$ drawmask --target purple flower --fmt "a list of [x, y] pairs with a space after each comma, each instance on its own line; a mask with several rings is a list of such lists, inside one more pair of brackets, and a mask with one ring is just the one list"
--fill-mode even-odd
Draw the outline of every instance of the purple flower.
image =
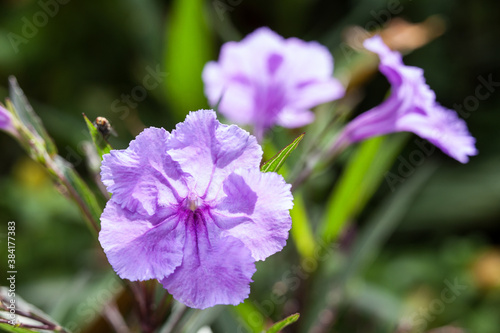
[[471, 136], [464, 121], [458, 117], [455, 111], [447, 109], [437, 103], [435, 94], [425, 82], [422, 68], [404, 65], [401, 54], [390, 50], [384, 43], [380, 36], [375, 36], [364, 41], [364, 46], [369, 50], [378, 54], [380, 58], [379, 70], [387, 77], [391, 85], [391, 94], [383, 103], [360, 115], [351, 121], [345, 128], [338, 140], [338, 146], [393, 132], [404, 131], [412, 132], [429, 141], [438, 147], [445, 153], [463, 163], [469, 162], [469, 156], [476, 155], [475, 138]]
[[205, 308], [220, 304], [238, 304], [248, 296], [256, 261], [261, 260], [282, 249], [286, 242], [291, 224], [289, 212], [293, 205], [290, 187], [277, 173], [261, 173], [259, 167], [262, 151], [255, 138], [235, 125], [221, 125], [211, 109], [189, 113], [184, 122], [179, 124], [171, 134], [161, 128], [147, 128], [124, 150], [114, 150], [104, 156], [101, 172], [103, 182], [112, 196], [101, 217], [101, 229], [99, 239], [110, 263], [121, 278], [132, 280], [158, 279], [175, 298], [191, 307]]
[[228, 42], [222, 46], [218, 62], [209, 62], [205, 67], [202, 75], [205, 86], [205, 92], [211, 105], [215, 105], [221, 100], [217, 109], [231, 121], [236, 123], [253, 125], [255, 134], [261, 139], [266, 130], [277, 124], [284, 127], [292, 128], [301, 127], [314, 121], [314, 115], [309, 109], [323, 103], [335, 100], [343, 96], [344, 88], [333, 76], [333, 59], [327, 48], [316, 42], [308, 42], [295, 38], [285, 39], [266, 27], [258, 29], [239, 42]]
[[1, 105], [0, 106], [0, 130], [2, 130], [12, 134], [17, 137], [17, 132], [13, 125], [12, 116], [8, 110], [6, 109]]

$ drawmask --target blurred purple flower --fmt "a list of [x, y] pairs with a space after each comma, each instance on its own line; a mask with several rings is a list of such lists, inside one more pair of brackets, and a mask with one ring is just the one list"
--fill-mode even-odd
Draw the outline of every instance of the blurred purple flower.
[[184, 122], [179, 124], [171, 134], [161, 128], [147, 128], [124, 150], [114, 150], [104, 156], [101, 172], [103, 182], [112, 196], [101, 217], [101, 229], [99, 239], [109, 261], [120, 277], [131, 280], [158, 279], [174, 298], [193, 308], [205, 308], [220, 304], [238, 304], [248, 296], [256, 261], [261, 260], [282, 249], [286, 242], [291, 224], [289, 209], [293, 207], [290, 186], [277, 173], [261, 173], [259, 167], [262, 151], [255, 138], [235, 125], [221, 125], [212, 110], [201, 110], [189, 114]]
[[222, 46], [218, 62], [209, 62], [205, 67], [202, 75], [205, 86], [205, 92], [211, 105], [215, 105], [221, 100], [217, 109], [233, 123], [253, 125], [256, 136], [261, 139], [265, 131], [276, 124], [290, 128], [301, 127], [314, 121], [314, 114], [309, 110], [319, 104], [335, 100], [344, 95], [344, 89], [340, 82], [332, 77], [333, 69], [333, 59], [327, 48], [316, 42], [308, 42], [295, 38], [285, 39], [269, 29], [265, 27], [258, 29], [239, 42], [228, 42]]
[[463, 163], [469, 162], [469, 156], [476, 155], [475, 138], [471, 136], [464, 121], [458, 117], [455, 111], [445, 108], [437, 103], [435, 94], [425, 82], [422, 68], [404, 65], [401, 54], [388, 48], [380, 36], [375, 36], [364, 41], [364, 46], [369, 50], [378, 54], [380, 58], [379, 70], [386, 76], [391, 85], [391, 94], [383, 103], [360, 115], [354, 119], [347, 125], [337, 141], [337, 145], [343, 145], [392, 132], [405, 131], [412, 132], [429, 141], [438, 147], [445, 153]]
[[12, 135], [17, 136], [17, 132], [13, 125], [12, 116], [10, 112], [1, 105], [0, 106], [0, 130], [2, 130], [12, 134]]

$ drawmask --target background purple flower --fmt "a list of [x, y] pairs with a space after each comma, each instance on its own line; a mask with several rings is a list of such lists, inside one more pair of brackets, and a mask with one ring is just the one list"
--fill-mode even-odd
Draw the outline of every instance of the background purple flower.
[[375, 36], [364, 41], [364, 46], [369, 50], [378, 54], [380, 58], [379, 70], [387, 77], [391, 85], [391, 94], [384, 102], [357, 117], [348, 124], [339, 138], [338, 144], [346, 144], [366, 139], [374, 136], [401, 131], [407, 131], [412, 132], [428, 140], [450, 156], [463, 163], [469, 162], [469, 156], [476, 155], [475, 138], [471, 136], [464, 121], [457, 116], [456, 112], [445, 108], [438, 104], [434, 93], [425, 82], [422, 68], [404, 65], [401, 54], [388, 48], [380, 36]]
[[14, 134], [12, 135], [16, 135], [16, 130], [14, 127], [12, 120], [12, 116], [8, 110], [6, 109], [1, 105], [0, 106], [0, 130], [2, 130]]
[[191, 307], [204, 308], [220, 304], [239, 304], [249, 295], [251, 278], [255, 270], [254, 262], [281, 250], [285, 244], [291, 224], [289, 209], [293, 208], [290, 187], [277, 173], [261, 173], [259, 167], [262, 151], [255, 138], [236, 126], [221, 125], [211, 109], [189, 113], [184, 123], [179, 123], [171, 135], [163, 129], [147, 128], [124, 150], [115, 150], [104, 156], [101, 174], [103, 182], [113, 195], [102, 214], [99, 239], [111, 264], [120, 277], [131, 280], [158, 279], [175, 298]]
[[300, 127], [312, 122], [315, 116], [309, 109], [320, 104], [343, 97], [344, 89], [337, 79], [333, 79], [333, 59], [327, 48], [316, 42], [306, 42], [296, 38], [285, 39], [266, 27], [255, 30], [240, 42], [228, 42], [222, 46], [218, 62], [209, 62], [205, 67], [203, 73], [206, 94], [211, 104], [215, 105], [220, 101], [218, 110], [234, 123], [253, 125], [257, 136], [262, 137], [265, 131], [276, 124], [290, 128]]

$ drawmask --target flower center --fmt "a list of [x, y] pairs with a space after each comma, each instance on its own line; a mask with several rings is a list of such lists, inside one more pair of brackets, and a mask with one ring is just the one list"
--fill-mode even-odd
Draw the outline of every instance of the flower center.
[[194, 212], [200, 205], [201, 204], [201, 200], [196, 194], [192, 193], [191, 192], [188, 196], [186, 204], [189, 209]]

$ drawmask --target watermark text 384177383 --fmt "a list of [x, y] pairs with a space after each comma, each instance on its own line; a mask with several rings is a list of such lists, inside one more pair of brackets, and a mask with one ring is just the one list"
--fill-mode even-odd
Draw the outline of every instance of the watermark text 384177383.
[[16, 225], [14, 221], [8, 222], [7, 231], [7, 269], [6, 273], [7, 277], [8, 295], [8, 304], [5, 304], [9, 311], [9, 324], [15, 325], [17, 321], [16, 310], [16, 273], [17, 275], [16, 264], [15, 247]]

